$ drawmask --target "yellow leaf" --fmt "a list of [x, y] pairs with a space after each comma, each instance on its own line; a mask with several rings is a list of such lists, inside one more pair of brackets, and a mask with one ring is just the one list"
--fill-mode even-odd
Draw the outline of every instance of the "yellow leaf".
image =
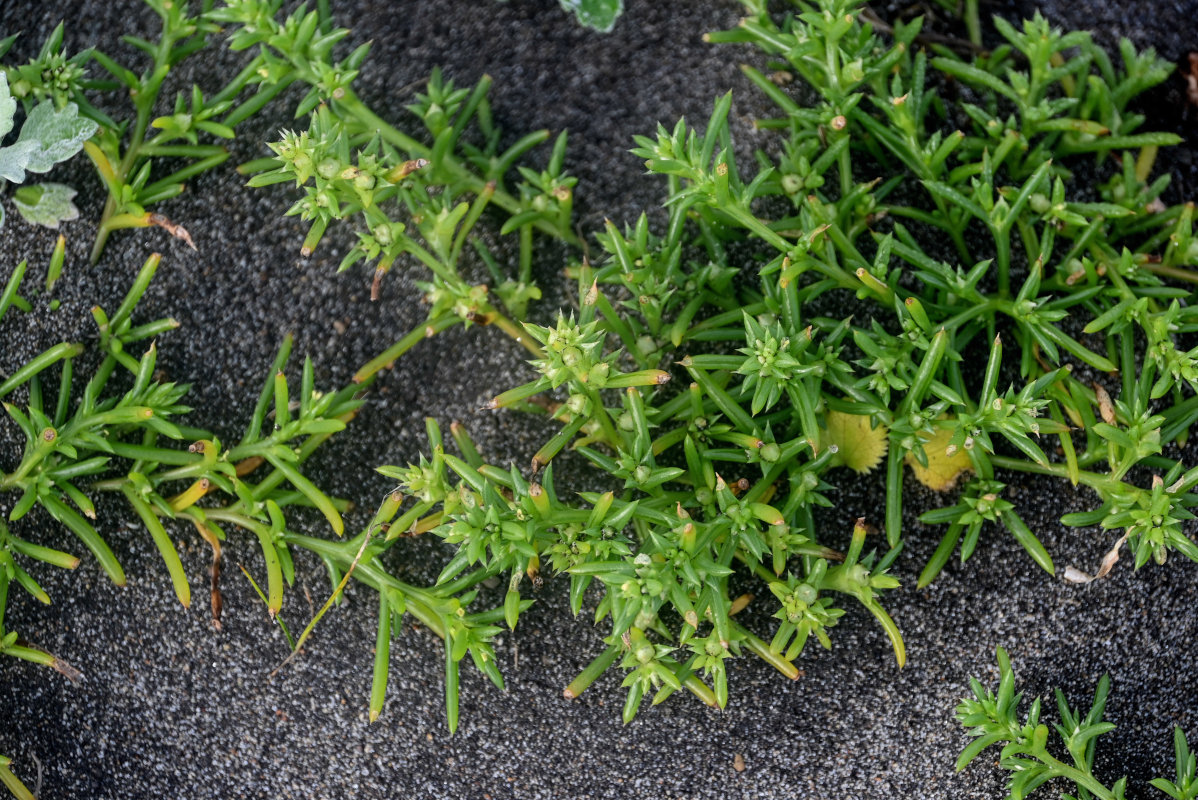
[[972, 462], [966, 450], [960, 449], [950, 456], [946, 451], [953, 432], [939, 428], [930, 438], [924, 440], [923, 447], [928, 460], [928, 465], [923, 467], [911, 453], [906, 454], [906, 463], [911, 467], [920, 483], [936, 491], [945, 492], [953, 488], [962, 474], [973, 471]]
[[844, 466], [860, 473], [868, 472], [878, 466], [887, 451], [888, 441], [887, 429], [883, 426], [871, 427], [869, 416], [855, 415], [829, 410], [825, 415], [825, 429], [820, 448], [834, 445], [839, 449], [833, 460], [834, 464]]

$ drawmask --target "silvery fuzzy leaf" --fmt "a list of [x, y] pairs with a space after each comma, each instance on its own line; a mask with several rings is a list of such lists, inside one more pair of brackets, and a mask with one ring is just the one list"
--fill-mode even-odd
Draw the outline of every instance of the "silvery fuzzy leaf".
[[94, 121], [78, 116], [78, 107], [73, 103], [69, 103], [61, 109], [55, 109], [53, 103], [47, 100], [35, 106], [24, 123], [17, 144], [28, 141], [39, 143], [25, 167], [30, 171], [41, 173], [49, 170], [55, 164], [70, 158], [80, 151], [84, 142], [94, 134], [98, 127]]
[[77, 192], [70, 186], [58, 183], [42, 183], [22, 187], [13, 194], [13, 202], [21, 216], [28, 222], [54, 229], [58, 228], [60, 223], [76, 219], [79, 215], [79, 211], [72, 201]]
[[13, 127], [16, 108], [16, 101], [11, 98], [6, 74], [0, 70], [0, 140], [11, 131]]
[[25, 171], [35, 152], [39, 147], [39, 143], [34, 141], [18, 141], [8, 147], [0, 147], [0, 179], [18, 183], [24, 182], [25, 177]]

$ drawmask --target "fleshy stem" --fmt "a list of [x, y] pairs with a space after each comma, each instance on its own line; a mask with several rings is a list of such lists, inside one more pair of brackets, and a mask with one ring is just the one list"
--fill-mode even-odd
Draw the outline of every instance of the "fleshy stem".
[[10, 769], [11, 759], [5, 756], [0, 756], [0, 785], [2, 785], [18, 800], [37, 800], [32, 793], [16, 776]]
[[[177, 27], [171, 20], [172, 8], [168, 3], [165, 10], [159, 9], [163, 24], [163, 32], [154, 50], [152, 68], [130, 91], [136, 115], [125, 153], [115, 166], [101, 148], [90, 142], [86, 152], [109, 191], [90, 256], [92, 264], [97, 262], [109, 236], [115, 230], [157, 224], [155, 215], [145, 212], [136, 202], [132, 208], [122, 195], [129, 179], [144, 158], [158, 156], [205, 156], [199, 160], [141, 189], [139, 194], [169, 196], [175, 184], [181, 189], [183, 182], [224, 162], [230, 155], [224, 147], [216, 145], [172, 146], [165, 143], [175, 136], [171, 131], [165, 130], [147, 141], [146, 137], [163, 84], [178, 56], [175, 52], [178, 43], [197, 33], [197, 23]], [[297, 79], [291, 73], [228, 112], [220, 124], [230, 128], [252, 115]], [[265, 63], [259, 54], [208, 102], [214, 104], [231, 101], [255, 78]]]

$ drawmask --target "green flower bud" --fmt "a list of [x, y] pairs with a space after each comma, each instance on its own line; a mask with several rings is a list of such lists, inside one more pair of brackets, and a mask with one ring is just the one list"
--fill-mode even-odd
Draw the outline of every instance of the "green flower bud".
[[317, 168], [317, 173], [326, 180], [330, 180], [337, 176], [341, 169], [341, 165], [338, 160], [330, 157], [321, 161]]
[[562, 362], [569, 367], [573, 367], [578, 365], [582, 358], [582, 352], [577, 348], [572, 346], [564, 349], [561, 354]]
[[571, 394], [566, 403], [567, 408], [575, 414], [584, 415], [588, 413], [590, 406], [590, 400], [586, 395], [580, 394]]

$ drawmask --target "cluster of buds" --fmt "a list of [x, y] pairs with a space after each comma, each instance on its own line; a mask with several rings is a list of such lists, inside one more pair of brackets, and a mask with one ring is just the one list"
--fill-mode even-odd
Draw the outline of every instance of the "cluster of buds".
[[969, 508], [958, 520], [959, 524], [968, 525], [984, 521], [997, 522], [1002, 514], [1013, 509], [1013, 504], [1001, 497], [1005, 484], [993, 480], [973, 479], [965, 488], [960, 502]]
[[[962, 449], [968, 451], [980, 442], [986, 452], [993, 453], [993, 447], [989, 433], [1000, 433], [1017, 446], [1030, 442], [1029, 436], [1038, 436], [1042, 433], [1058, 433], [1058, 424], [1040, 419], [1040, 413], [1048, 401], [1036, 396], [1035, 384], [1030, 384], [1017, 393], [1011, 387], [1004, 395], [985, 398], [975, 413], [963, 413], [958, 417], [954, 432], [946, 448], [946, 455], [952, 456]], [[1020, 447], [1038, 461], [1046, 461], [1043, 455], [1035, 450], [1028, 452], [1026, 448]], [[1046, 424], [1051, 430], [1041, 430]]]
[[633, 560], [635, 567], [636, 577], [628, 579], [621, 584], [620, 591], [621, 597], [628, 601], [640, 601], [645, 608], [653, 608], [665, 594], [665, 582], [660, 579], [657, 574], [659, 565], [649, 553], [641, 552]]
[[1146, 306], [1138, 304], [1136, 310], [1147, 338], [1146, 356], [1157, 368], [1161, 374], [1151, 391], [1151, 397], [1156, 398], [1163, 396], [1174, 384], [1185, 382], [1192, 389], [1198, 388], [1198, 347], [1185, 351], [1178, 349], [1172, 335], [1179, 330], [1180, 305], [1175, 299], [1166, 311], [1155, 314], [1148, 313]]
[[[356, 202], [364, 208], [370, 208], [374, 202], [376, 189], [403, 180], [428, 162], [407, 161], [397, 166], [390, 166], [376, 154], [368, 151], [359, 151], [354, 159], [334, 146], [342, 137], [338, 124], [327, 118], [323, 110], [315, 116], [310, 131], [282, 131], [282, 140], [269, 144], [282, 164], [284, 172], [295, 179], [297, 187], [306, 186], [310, 180], [315, 184], [308, 192], [332, 193], [344, 202]], [[323, 207], [335, 207], [331, 200], [321, 203]]]
[[430, 317], [437, 317], [449, 311], [466, 323], [487, 324], [494, 310], [488, 299], [488, 287], [484, 284], [471, 286], [467, 284], [449, 284], [438, 280], [431, 283], [418, 283], [420, 287], [426, 291], [425, 299], [431, 306]]
[[1187, 476], [1177, 480], [1179, 470], [1175, 468], [1167, 477], [1169, 483], [1159, 475], [1153, 475], [1151, 490], [1144, 490], [1130, 487], [1126, 490], [1112, 493], [1111, 512], [1100, 522], [1103, 528], [1124, 528], [1135, 557], [1135, 565], [1137, 569], [1151, 559], [1158, 564], [1165, 564], [1169, 548], [1177, 549], [1191, 559], [1198, 558], [1198, 547], [1183, 531], [1183, 527], [1196, 517], [1185, 508], [1190, 482]]
[[1062, 179], [1058, 177], [1054, 182], [1051, 197], [1037, 191], [1029, 197], [1029, 206], [1035, 213], [1040, 215], [1042, 220], [1058, 230], [1062, 230], [1068, 226], [1083, 227], [1089, 223], [1086, 217], [1069, 208]]
[[746, 347], [737, 350], [747, 357], [737, 370], [737, 374], [746, 375], [744, 386], [746, 390], [753, 389], [752, 411], [754, 415], [768, 409], [780, 399], [787, 383], [797, 374], [802, 366], [799, 356], [810, 344], [812, 340], [809, 329], [793, 340], [784, 333], [779, 322], [768, 320], [758, 320], [746, 314], [744, 318]]
[[[812, 164], [806, 155], [789, 152], [795, 150], [788, 141], [788, 153], [783, 162], [782, 166], [784, 170], [780, 182], [783, 192], [795, 202], [800, 203], [810, 192], [820, 188], [824, 185], [824, 176], [813, 169]], [[816, 140], [807, 140], [812, 143]]]
[[572, 315], [569, 319], [559, 316], [556, 326], [552, 328], [526, 324], [527, 331], [544, 346], [545, 357], [532, 362], [537, 370], [550, 381], [551, 386], [555, 388], [567, 381], [576, 381], [599, 389], [605, 387], [609, 376], [613, 373], [609, 359], [603, 358], [604, 333], [597, 321], [578, 326]]
[[91, 56], [91, 50], [86, 50], [70, 58], [65, 57], [62, 52], [64, 25], [60, 22], [44, 45], [36, 58], [21, 66], [5, 68], [12, 97], [25, 101], [32, 100], [40, 101], [51, 100], [56, 108], [63, 109], [82, 89], [80, 84], [85, 75], [84, 65]]
[[644, 696], [664, 686], [676, 691], [682, 688], [682, 683], [675, 671], [677, 664], [669, 657], [674, 647], [652, 643], [640, 628], [633, 627], [623, 638], [627, 652], [620, 665], [630, 671], [621, 685], [630, 688], [624, 711], [625, 722], [630, 721], [635, 714]]
[[831, 649], [831, 641], [826, 631], [837, 624], [838, 620], [844, 613], [843, 609], [833, 607], [830, 598], [820, 596], [820, 587], [827, 570], [827, 561], [819, 559], [805, 581], [791, 574], [786, 581], [770, 582], [770, 590], [781, 605], [774, 617], [783, 621], [770, 648], [778, 652], [783, 650], [791, 636], [795, 636], [785, 655], [792, 660], [800, 655], [809, 637], [814, 634], [824, 648]]
[[[914, 371], [912, 356], [915, 345], [906, 337], [896, 337], [887, 332], [877, 320], [873, 320], [869, 333], [858, 329], [853, 332], [854, 341], [866, 357], [855, 362], [869, 373], [861, 381], [867, 389], [878, 394], [885, 403], [889, 404], [891, 391], [904, 392], [910, 387]], [[905, 316], [903, 322], [914, 322]]]
[[365, 215], [368, 231], [358, 233], [359, 241], [339, 265], [343, 270], [363, 258], [370, 260], [381, 257], [380, 268], [385, 272], [407, 243], [404, 224], [391, 219], [378, 208], [378, 203], [396, 191], [396, 184], [405, 185], [410, 176], [428, 165], [422, 158], [393, 164], [393, 159], [378, 153], [376, 144], [351, 154], [348, 134], [342, 122], [334, 117], [327, 106], [321, 106], [313, 115], [309, 131], [283, 131], [281, 140], [270, 145], [280, 163], [280, 168], [251, 178], [250, 185], [261, 186], [292, 180], [306, 192], [287, 213], [313, 223], [302, 249], [302, 255], [310, 255], [319, 243], [329, 223], [359, 210]]
[[431, 463], [422, 455], [417, 465], [410, 465], [405, 469], [388, 468], [388, 475], [397, 479], [404, 494], [412, 496], [425, 503], [442, 503], [452, 491], [445, 474], [444, 468], [436, 459]]

